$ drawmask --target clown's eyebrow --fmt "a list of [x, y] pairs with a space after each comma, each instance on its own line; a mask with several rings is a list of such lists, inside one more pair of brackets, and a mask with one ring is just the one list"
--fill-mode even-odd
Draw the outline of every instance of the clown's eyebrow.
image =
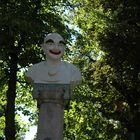
[[61, 41], [58, 42], [61, 43], [65, 45], [66, 43], [65, 42], [61, 40]]
[[53, 43], [55, 42], [51, 39], [49, 39], [45, 42], [48, 43]]

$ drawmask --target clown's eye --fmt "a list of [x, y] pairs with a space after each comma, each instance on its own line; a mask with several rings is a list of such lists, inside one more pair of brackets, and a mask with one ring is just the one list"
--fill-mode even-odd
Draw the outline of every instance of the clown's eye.
[[65, 45], [65, 42], [64, 41], [60, 41], [59, 44], [61, 44]]
[[64, 41], [60, 41], [59, 44], [59, 46], [65, 46], [65, 42]]
[[49, 45], [53, 45], [54, 43], [54, 41], [50, 39], [46, 41], [46, 44]]

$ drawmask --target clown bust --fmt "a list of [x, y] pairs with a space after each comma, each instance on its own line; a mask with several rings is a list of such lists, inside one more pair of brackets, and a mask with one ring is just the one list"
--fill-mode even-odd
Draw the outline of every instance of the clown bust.
[[78, 68], [72, 64], [69, 63], [61, 60], [62, 55], [63, 56], [65, 49], [65, 41], [61, 35], [57, 33], [51, 33], [49, 34], [48, 34], [44, 40], [44, 41], [41, 46], [46, 56], [46, 61], [43, 61], [39, 63], [35, 64], [29, 68], [26, 74], [27, 83], [28, 82], [32, 84], [32, 83], [36, 83], [53, 84], [69, 84], [72, 86], [74, 86], [80, 83], [81, 81], [81, 74]]

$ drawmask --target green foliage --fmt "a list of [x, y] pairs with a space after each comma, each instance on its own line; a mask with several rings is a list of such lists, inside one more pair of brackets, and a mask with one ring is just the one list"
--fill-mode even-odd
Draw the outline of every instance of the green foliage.
[[[75, 54], [73, 60], [74, 63], [78, 65], [81, 69], [83, 77], [84, 84], [88, 84], [88, 89], [86, 86], [87, 94], [84, 88], [80, 89], [77, 92], [79, 99], [83, 91], [86, 95], [85, 99], [82, 95], [82, 104], [88, 106], [91, 110], [90, 103], [86, 103], [87, 96], [90, 94], [89, 90], [91, 90], [94, 98], [95, 103], [92, 104], [96, 106], [96, 102], [100, 104], [100, 109], [96, 112], [95, 116], [99, 116], [97, 112], [101, 112], [103, 120], [103, 122], [93, 120], [95, 119], [93, 114], [91, 125], [95, 123], [97, 128], [106, 128], [105, 130], [97, 129], [98, 131], [94, 134], [99, 134], [98, 136], [93, 135], [92, 137], [88, 137], [88, 133], [86, 130], [86, 128], [82, 131], [82, 127], [80, 123], [76, 125], [78, 125], [82, 132], [80, 134], [75, 131], [70, 135], [72, 140], [79, 136], [80, 138], [84, 131], [87, 137], [81, 138], [84, 139], [128, 139], [126, 131], [135, 131], [135, 134], [139, 139], [137, 131], [139, 131], [139, 127], [138, 127], [140, 115], [138, 111], [140, 99], [139, 92], [139, 72], [140, 74], [139, 55], [139, 22], [139, 2], [130, 0], [126, 2], [127, 1], [101, 1], [75, 0], [71, 2], [73, 2], [75, 6], [73, 14], [71, 14], [72, 21], [71, 24], [75, 24], [80, 32], [77, 36], [75, 46], [78, 48], [74, 49]], [[110, 119], [115, 124], [117, 121], [117, 128], [112, 126], [108, 127], [109, 126], [106, 122], [110, 122]], [[77, 113], [80, 117], [81, 110]], [[77, 129], [73, 125], [73, 129]], [[86, 118], [84, 115], [81, 117]], [[78, 107], [82, 105], [80, 104]]]
[[7, 89], [7, 86], [5, 85], [1, 85], [0, 88], [0, 131], [1, 129], [0, 133], [0, 137], [2, 137], [4, 132], [5, 124], [5, 115], [4, 117], [5, 110], [5, 106], [6, 102], [5, 93]]

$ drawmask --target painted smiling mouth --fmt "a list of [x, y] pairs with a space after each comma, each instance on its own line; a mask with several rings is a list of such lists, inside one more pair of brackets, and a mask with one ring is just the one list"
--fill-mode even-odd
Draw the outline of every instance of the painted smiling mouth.
[[50, 50], [49, 52], [55, 55], [58, 55], [62, 52], [60, 51], [54, 51]]

